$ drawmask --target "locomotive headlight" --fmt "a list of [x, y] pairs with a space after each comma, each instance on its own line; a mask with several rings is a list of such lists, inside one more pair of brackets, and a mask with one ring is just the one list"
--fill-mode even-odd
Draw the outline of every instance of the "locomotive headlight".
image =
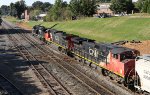
[[122, 69], [120, 69], [120, 73], [122, 74]]

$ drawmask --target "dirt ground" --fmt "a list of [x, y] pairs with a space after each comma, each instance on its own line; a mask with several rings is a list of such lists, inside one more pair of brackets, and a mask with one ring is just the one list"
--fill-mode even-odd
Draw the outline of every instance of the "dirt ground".
[[18, 22], [20, 23], [16, 23], [16, 25], [24, 29], [31, 30], [32, 30], [32, 26], [31, 28], [29, 25], [28, 26], [26, 22]]
[[150, 40], [146, 40], [148, 41], [143, 41], [140, 43], [127, 43], [124, 45], [122, 46], [126, 47], [138, 50], [138, 52], [139, 50], [141, 55], [146, 54], [150, 54]]

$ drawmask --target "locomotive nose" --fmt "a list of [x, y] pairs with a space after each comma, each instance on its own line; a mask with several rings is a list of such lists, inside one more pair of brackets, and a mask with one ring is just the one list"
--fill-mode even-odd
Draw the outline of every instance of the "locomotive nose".
[[135, 66], [135, 60], [133, 59], [127, 59], [125, 63], [124, 62], [125, 66], [124, 68], [125, 70], [125, 76], [129, 76], [127, 77], [132, 76], [135, 74], [135, 68], [134, 70]]

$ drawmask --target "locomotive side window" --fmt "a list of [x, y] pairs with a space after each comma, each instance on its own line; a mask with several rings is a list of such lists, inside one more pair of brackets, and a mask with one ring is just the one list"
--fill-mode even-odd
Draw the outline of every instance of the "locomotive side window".
[[55, 38], [58, 42], [59, 41], [59, 37], [57, 36], [55, 36]]
[[129, 51], [121, 54], [120, 55], [120, 61], [122, 61], [126, 59], [134, 59], [135, 58], [132, 52]]
[[118, 54], [113, 54], [113, 58], [118, 59]]

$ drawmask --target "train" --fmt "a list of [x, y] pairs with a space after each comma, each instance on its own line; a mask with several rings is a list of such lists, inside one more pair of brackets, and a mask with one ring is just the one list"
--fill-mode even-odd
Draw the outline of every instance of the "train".
[[[76, 59], [81, 62], [81, 61], [85, 63], [89, 64], [89, 66], [98, 67], [100, 68], [101, 72], [104, 76], [108, 76], [112, 79], [116, 81], [121, 84], [123, 84], [126, 86], [131, 86], [131, 85], [139, 91], [144, 92], [150, 92], [150, 86], [147, 84], [150, 84], [150, 71], [147, 66], [150, 62], [150, 55], [148, 55], [140, 56], [140, 52], [137, 50], [128, 48], [113, 44], [109, 43], [99, 43], [94, 40], [88, 38], [84, 38], [77, 35], [70, 34], [63, 31], [59, 31], [51, 28], [46, 28], [43, 26], [39, 25], [35, 25], [32, 30], [32, 34], [37, 37], [41, 40], [48, 44], [55, 44], [58, 48], [59, 51], [64, 53]], [[142, 74], [145, 73], [144, 75]]]

